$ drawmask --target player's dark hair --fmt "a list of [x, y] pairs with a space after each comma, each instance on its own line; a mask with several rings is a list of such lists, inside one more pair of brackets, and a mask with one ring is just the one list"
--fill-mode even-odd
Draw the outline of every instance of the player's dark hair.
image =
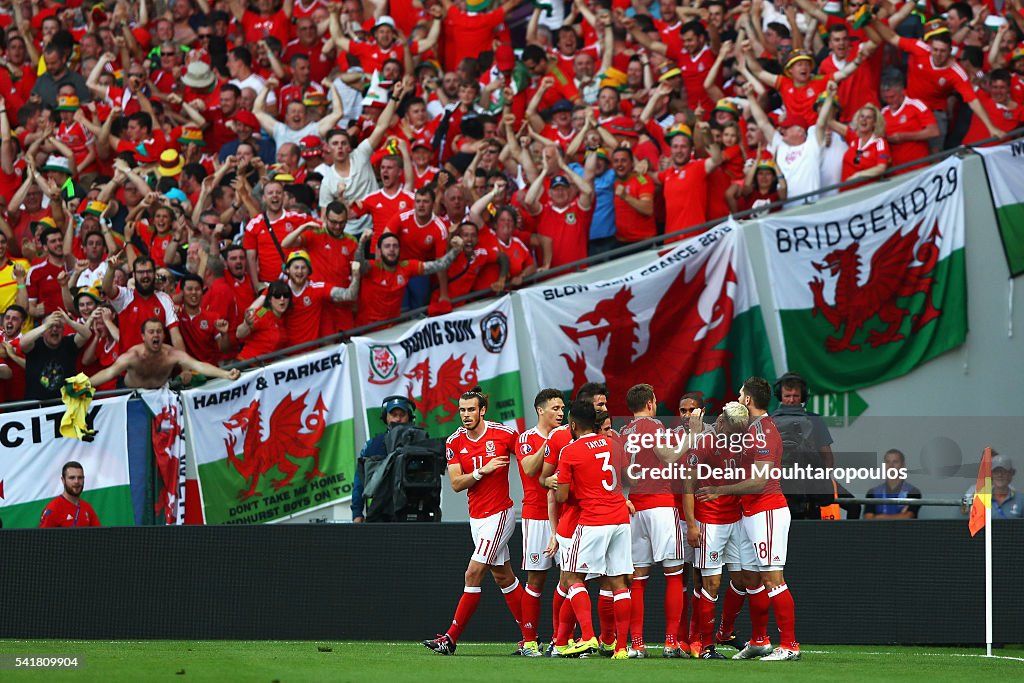
[[151, 257], [147, 256], [139, 256], [133, 263], [132, 269], [134, 273], [138, 271], [140, 265], [144, 265], [148, 264], [153, 266], [155, 269], [155, 263]]
[[1012, 80], [1012, 76], [1008, 70], [1000, 68], [994, 70], [989, 73], [988, 78], [989, 82], [1002, 82], [1010, 84]]
[[631, 412], [637, 412], [643, 409], [648, 402], [652, 401], [655, 397], [654, 389], [652, 385], [648, 384], [636, 384], [627, 391], [625, 398], [627, 406]]
[[595, 418], [596, 422], [595, 427], [599, 430], [606, 420], [610, 419], [610, 414], [604, 410], [596, 411]]
[[746, 380], [742, 386], [744, 393], [751, 398], [755, 408], [761, 410], [765, 410], [770, 402], [772, 393], [771, 388], [767, 380], [761, 377], [753, 376]]
[[392, 238], [399, 242], [399, 246], [401, 246], [401, 241], [399, 237], [396, 233], [384, 232], [378, 239], [376, 245], [376, 250], [380, 252], [381, 246], [385, 239]]
[[596, 395], [604, 395], [607, 399], [608, 395], [608, 389], [607, 384], [595, 382], [587, 382], [580, 387], [577, 392], [576, 397], [577, 400], [584, 399], [592, 401]]
[[157, 323], [161, 328], [165, 327], [163, 322], [160, 318], [152, 317], [144, 320], [140, 327], [140, 331], [144, 331], [147, 325], [151, 323]]
[[705, 26], [698, 20], [693, 20], [683, 24], [680, 29], [680, 36], [684, 35], [689, 32], [693, 33], [698, 37], [702, 37], [706, 39], [708, 35]]
[[79, 462], [75, 461], [69, 461], [62, 466], [62, 472], [61, 477], [64, 478], [68, 469], [79, 469], [84, 471], [83, 466]]
[[48, 240], [50, 235], [55, 234], [59, 236], [62, 235], [61, 231], [53, 227], [49, 227], [44, 230], [40, 233], [39, 238], [40, 242], [45, 245], [46, 241]]
[[547, 61], [547, 56], [544, 48], [539, 45], [533, 44], [528, 44], [523, 50], [521, 58], [521, 62], [534, 62], [538, 63]]
[[23, 323], [28, 317], [27, 309], [17, 304], [13, 304], [8, 306], [4, 313], [13, 311], [21, 315]]
[[415, 194], [429, 197], [432, 202], [436, 201], [436, 193], [434, 187], [431, 185], [425, 185], [417, 190]]
[[536, 395], [534, 403], [535, 409], [539, 409], [550, 401], [557, 398], [563, 398], [562, 392], [556, 389], [550, 388], [543, 389]]
[[478, 405], [481, 411], [488, 407], [488, 398], [487, 394], [483, 393], [481, 387], [477, 386], [467, 391], [460, 396], [460, 400], [468, 400], [475, 399], [478, 401]]
[[700, 392], [687, 392], [681, 396], [680, 403], [685, 400], [691, 400], [695, 401], [698, 405], [698, 409], [703, 409], [705, 405], [705, 400], [703, 394]]
[[595, 431], [599, 425], [597, 422], [597, 412], [593, 405], [592, 401], [578, 398], [572, 402], [570, 409], [570, 420], [585, 430]]
[[849, 27], [844, 23], [838, 23], [828, 27], [828, 33], [830, 38], [837, 33], [849, 33]]
[[326, 207], [326, 212], [331, 212], [329, 213], [348, 215], [348, 208], [343, 202], [335, 200], [329, 203]]
[[947, 7], [947, 12], [956, 10], [961, 18], [967, 21], [973, 20], [974, 16], [973, 8], [966, 2], [956, 2]]

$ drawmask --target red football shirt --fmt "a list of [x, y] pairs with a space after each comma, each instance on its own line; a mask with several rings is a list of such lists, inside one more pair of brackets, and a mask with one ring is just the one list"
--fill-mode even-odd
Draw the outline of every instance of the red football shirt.
[[543, 449], [545, 458], [550, 451], [548, 444], [550, 433], [546, 437], [541, 434], [536, 426], [520, 434], [516, 455], [524, 491], [522, 514], [523, 519], [548, 520], [547, 497], [547, 490], [539, 483], [539, 474], [543, 467], [542, 463], [537, 475], [530, 477], [524, 472], [522, 464], [523, 459], [534, 454]]
[[455, 71], [464, 58], [476, 58], [481, 54], [493, 49], [492, 42], [495, 30], [505, 21], [505, 10], [501, 7], [486, 13], [471, 13], [463, 10], [453, 3], [449, 8], [443, 23], [445, 41], [445, 70]]
[[39, 528], [50, 528], [97, 527], [101, 526], [99, 519], [91, 505], [87, 502], [81, 499], [78, 505], [73, 504], [62, 495], [52, 500], [44, 509], [41, 516]]
[[381, 260], [369, 261], [369, 271], [361, 277], [358, 312], [356, 316], [356, 325], [361, 326], [390, 319], [398, 316], [401, 311], [401, 303], [409, 278], [422, 275], [422, 262], [415, 260], [404, 260], [399, 262], [393, 270], [387, 269]]
[[[989, 94], [982, 90], [978, 90], [978, 98], [983, 107], [994, 125], [1001, 130], [1008, 132], [1024, 125], [1024, 107], [1018, 105], [1011, 109], [994, 101]], [[965, 145], [974, 144], [992, 136], [979, 117], [973, 115], [970, 127], [963, 141]]]
[[683, 85], [688, 97], [688, 106], [694, 110], [699, 104], [706, 112], [705, 116], [709, 116], [714, 104], [704, 86], [704, 82], [715, 61], [715, 56], [708, 46], [704, 46], [696, 55], [692, 55], [684, 49], [680, 34], [676, 32], [666, 44], [668, 58], [676, 63], [682, 73]]
[[[263, 213], [252, 218], [244, 229], [242, 245], [246, 250], [256, 250], [258, 260], [258, 278], [263, 282], [270, 282], [279, 278], [282, 272], [283, 261], [282, 256], [268, 230]], [[270, 221], [270, 226], [279, 243], [291, 232], [300, 225], [308, 221], [310, 217], [304, 214], [288, 211], [284, 211], [280, 217], [275, 220]]]
[[845, 140], [849, 146], [843, 158], [842, 180], [846, 180], [852, 175], [862, 170], [869, 169], [890, 160], [889, 146], [885, 139], [873, 136], [866, 141], [862, 141], [857, 133], [850, 128], [847, 132]]
[[384, 231], [397, 234], [400, 238], [402, 254], [414, 260], [429, 261], [443, 257], [447, 249], [447, 242], [448, 234], [443, 220], [439, 217], [432, 214], [430, 219], [425, 225], [421, 225], [415, 216], [415, 211], [410, 209], [391, 216]]
[[[578, 523], [580, 509], [571, 489], [568, 500], [560, 505], [556, 533], [566, 538], [571, 537]], [[563, 425], [550, 432], [548, 445], [549, 451], [545, 457], [545, 465], [553, 465], [557, 469], [562, 450], [573, 441], [569, 425]]]
[[30, 300], [36, 300], [44, 305], [46, 315], [64, 307], [61, 285], [58, 279], [58, 275], [67, 270], [61, 265], [55, 265], [48, 260], [43, 260], [30, 268], [27, 277], [27, 290]]
[[580, 509], [579, 525], [596, 526], [629, 524], [629, 514], [625, 499], [622, 494], [620, 473], [625, 460], [620, 447], [606, 437], [590, 434], [581, 437], [563, 449], [559, 459], [558, 478], [559, 485], [567, 484], [578, 502]]
[[[614, 201], [614, 209], [616, 225], [616, 239], [621, 242], [635, 242], [655, 236], [657, 232], [654, 215], [645, 216], [641, 214], [623, 199], [616, 195]], [[624, 184], [626, 194], [635, 199], [653, 198], [655, 193], [654, 183], [645, 175], [633, 174], [624, 182], [615, 179], [615, 189]]]
[[[739, 472], [742, 452], [732, 452], [727, 448], [716, 448], [713, 441], [714, 433], [708, 433], [707, 437], [701, 440], [696, 448], [690, 449], [687, 464], [698, 478], [696, 487], [726, 485], [736, 483], [737, 477], [728, 477], [730, 469], [734, 475]], [[740, 496], [725, 495], [707, 503], [694, 499], [694, 515], [698, 522], [713, 524], [728, 524], [739, 521], [741, 517]], [[703, 476], [706, 472], [710, 476]]]
[[189, 316], [183, 309], [179, 309], [179, 327], [186, 350], [193, 357], [201, 361], [216, 365], [222, 354], [217, 343], [218, 332], [214, 323], [219, 317], [210, 310], [201, 311], [195, 316]]
[[[118, 316], [118, 325], [120, 332], [120, 349], [122, 353], [142, 342], [142, 325], [147, 319], [157, 318], [162, 320], [167, 331], [178, 326], [178, 319], [175, 313], [172, 299], [163, 291], [155, 291], [150, 295], [144, 297], [136, 290], [118, 286], [118, 295], [110, 302]], [[168, 336], [164, 343], [171, 343]]]
[[331, 307], [333, 303], [330, 297], [330, 289], [322, 282], [307, 281], [306, 285], [298, 292], [292, 289], [293, 294], [291, 304], [283, 317], [284, 325], [288, 332], [288, 345], [296, 345], [317, 339], [320, 331], [322, 317], [324, 310]]
[[[389, 49], [385, 50], [375, 41], [364, 42], [360, 41], [350, 41], [348, 53], [339, 51], [337, 63], [344, 71], [349, 69], [348, 55], [356, 56], [364, 72], [369, 74], [382, 70], [384, 62], [390, 59], [394, 59], [404, 64], [404, 47], [398, 43], [393, 43]], [[412, 52], [417, 55], [416, 43], [414, 41]]]
[[[635, 418], [620, 431], [622, 439], [627, 443], [636, 443], [636, 452], [630, 451], [631, 463], [640, 467], [640, 473], [645, 476], [638, 480], [631, 488], [629, 497], [637, 511], [660, 507], [674, 507], [677, 499], [673, 494], [673, 481], [670, 477], [672, 468], [661, 461], [651, 448], [641, 448], [638, 440], [647, 434], [652, 440], [657, 432], [666, 432], [664, 425], [657, 418], [643, 416]], [[660, 471], [664, 476], [658, 478], [654, 476], [655, 471]]]
[[[515, 429], [496, 422], [485, 421], [485, 430], [478, 439], [472, 439], [465, 428], [461, 427], [446, 440], [446, 458], [448, 465], [459, 465], [464, 475], [470, 473], [498, 457], [507, 457], [511, 463], [515, 457], [519, 435]], [[481, 480], [468, 489], [469, 517], [476, 519], [485, 518], [508, 509], [513, 505], [509, 493], [508, 471], [507, 466], [484, 476]]]
[[412, 208], [415, 199], [414, 195], [402, 189], [389, 196], [384, 189], [380, 189], [368, 195], [350, 209], [350, 219], [368, 213], [372, 219], [374, 235], [371, 241], [371, 251], [375, 252], [377, 241], [384, 232], [393, 217]]
[[816, 121], [817, 116], [813, 109], [818, 96], [825, 91], [829, 79], [821, 77], [812, 77], [809, 82], [798, 88], [793, 79], [787, 76], [781, 75], [776, 77], [775, 88], [779, 93], [783, 101], [788, 116], [798, 115], [808, 122]]
[[271, 36], [277, 38], [282, 46], [287, 45], [289, 41], [289, 28], [291, 21], [283, 11], [279, 11], [268, 17], [264, 17], [250, 11], [245, 11], [242, 22], [246, 44], [254, 45], [264, 38]]
[[[744, 450], [741, 464], [748, 469], [755, 464], [762, 466], [767, 465], [772, 468], [780, 468], [782, 459], [782, 441], [775, 424], [770, 416], [766, 415], [755, 419], [747, 429], [747, 434], [752, 436], [754, 440], [751, 448]], [[770, 477], [765, 487], [760, 493], [740, 496], [744, 516], [750, 516], [762, 511], [785, 508], [787, 503], [778, 477]]]
[[[681, 168], [671, 167], [659, 173], [659, 178], [662, 184], [666, 207], [666, 234], [688, 229], [707, 222], [706, 201], [701, 199], [707, 197], [707, 173], [704, 159], [691, 159], [691, 161]], [[692, 235], [685, 235], [679, 239]]]
[[[905, 97], [903, 103], [895, 110], [888, 106], [884, 107], [882, 111], [885, 122], [886, 135], [890, 137], [895, 133], [919, 132], [929, 125], [937, 123], [933, 113], [919, 100]], [[890, 144], [891, 164], [896, 166], [929, 156], [928, 141], [918, 140]]]
[[932, 111], [945, 111], [947, 98], [955, 91], [960, 94], [966, 104], [977, 98], [967, 75], [956, 61], [952, 59], [943, 67], [934, 66], [929, 45], [923, 41], [907, 38], [899, 38], [899, 48], [909, 54], [907, 95], [920, 100]]
[[288, 338], [287, 331], [284, 325], [284, 319], [280, 318], [267, 308], [261, 308], [256, 314], [249, 336], [242, 340], [244, 345], [238, 356], [239, 361], [271, 353], [286, 347]]
[[555, 208], [550, 201], [545, 202], [537, 220], [538, 234], [548, 237], [552, 240], [552, 259], [551, 266], [555, 267], [587, 258], [587, 246], [590, 225], [593, 214], [593, 207], [585, 211], [579, 207], [578, 200], [574, 200], [562, 208]]

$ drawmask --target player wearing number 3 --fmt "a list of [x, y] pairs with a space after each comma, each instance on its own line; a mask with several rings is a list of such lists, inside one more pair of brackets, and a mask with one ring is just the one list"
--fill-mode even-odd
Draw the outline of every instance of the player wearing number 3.
[[459, 412], [462, 425], [446, 442], [446, 456], [451, 484], [454, 491], [468, 490], [468, 503], [472, 534], [475, 547], [465, 574], [465, 587], [452, 623], [447, 632], [434, 639], [423, 641], [423, 645], [439, 654], [451, 655], [455, 653], [457, 640], [480, 602], [482, 581], [488, 569], [501, 590], [514, 617], [521, 628], [525, 651], [527, 647], [538, 656], [535, 625], [523, 623], [521, 616], [523, 589], [511, 568], [508, 544], [515, 528], [515, 513], [509, 493], [509, 463], [514, 459], [519, 435], [517, 431], [502, 424], [485, 420], [489, 399], [478, 388], [461, 395], [459, 402]]

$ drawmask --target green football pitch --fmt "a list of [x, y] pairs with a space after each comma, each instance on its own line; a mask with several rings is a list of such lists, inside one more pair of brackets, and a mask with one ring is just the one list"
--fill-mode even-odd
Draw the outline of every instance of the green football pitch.
[[[537, 681], [588, 682], [612, 681], [690, 679], [742, 681], [824, 681], [831, 683], [878, 681], [910, 682], [965, 681], [1020, 681], [1024, 675], [1024, 647], [999, 648], [991, 660], [979, 649], [872, 646], [803, 646], [803, 660], [796, 662], [662, 660], [658, 658], [614, 662], [601, 658], [578, 660], [509, 657], [510, 644], [463, 642], [454, 657], [437, 656], [416, 643], [235, 641], [32, 641], [0, 641], [0, 680], [87, 681], [102, 683], [161, 681], [272, 682], [335, 681], [439, 681], [458, 680], [476, 683], [487, 681], [512, 681], [530, 683]], [[14, 669], [14, 657], [46, 657], [78, 657], [80, 668], [76, 670]]]

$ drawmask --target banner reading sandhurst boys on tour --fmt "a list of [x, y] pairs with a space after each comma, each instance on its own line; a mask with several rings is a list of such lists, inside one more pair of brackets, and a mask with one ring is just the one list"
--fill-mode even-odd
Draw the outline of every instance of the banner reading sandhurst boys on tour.
[[267, 523], [350, 499], [354, 463], [353, 406], [345, 346], [335, 346], [247, 372], [238, 380], [184, 393], [188, 452], [196, 461], [206, 523]]
[[841, 392], [877, 384], [904, 375], [919, 365], [964, 343], [967, 329], [962, 161], [953, 157], [905, 181], [889, 186], [881, 185], [857, 203], [833, 210], [793, 217], [771, 216], [761, 220], [767, 261], [780, 322], [788, 368], [800, 372], [814, 390], [821, 392]]
[[414, 402], [418, 424], [424, 424], [432, 437], [446, 437], [459, 427], [458, 400], [460, 395], [478, 385], [489, 397], [489, 409], [485, 418], [522, 429], [524, 422], [516, 338], [510, 298], [506, 296], [481, 310], [459, 309], [449, 314], [420, 321], [397, 339], [387, 341], [366, 337], [353, 338], [368, 433], [372, 435], [385, 430], [385, 425], [380, 420], [380, 407], [385, 397], [396, 395], [406, 396]]
[[97, 430], [92, 441], [61, 437], [59, 427], [66, 408], [62, 406], [0, 414], [0, 514], [5, 528], [38, 528], [43, 509], [54, 498], [64, 492], [61, 476], [63, 464], [77, 460], [83, 467], [86, 483], [81, 497], [93, 507], [102, 526], [131, 526], [135, 524], [129, 481], [127, 441], [127, 396], [92, 401], [86, 420], [88, 427]]
[[625, 394], [636, 383], [652, 383], [660, 401], [674, 409], [682, 393], [700, 390], [711, 402], [712, 411], [735, 397], [738, 386], [750, 375], [775, 376], [741, 226], [731, 220], [679, 244], [662, 256], [653, 254], [649, 263], [615, 279], [583, 284], [536, 286], [521, 291], [541, 385], [572, 391], [589, 381], [602, 381], [608, 385], [612, 415], [626, 415]]

